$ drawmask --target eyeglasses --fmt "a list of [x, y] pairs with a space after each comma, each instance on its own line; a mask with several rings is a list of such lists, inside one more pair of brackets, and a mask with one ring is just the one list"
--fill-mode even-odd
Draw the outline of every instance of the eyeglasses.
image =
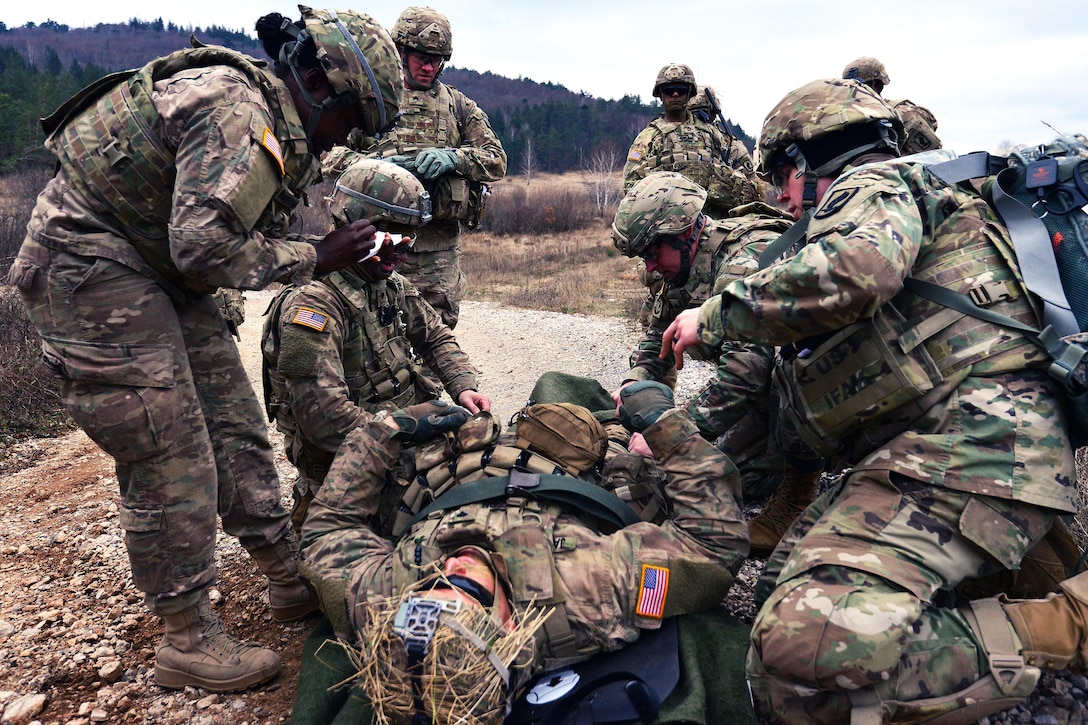
[[438, 67], [443, 64], [445, 60], [444, 56], [437, 54], [431, 54], [414, 51], [409, 51], [410, 55], [421, 65], [429, 65], [433, 67]]
[[675, 83], [673, 84], [666, 84], [659, 86], [659, 94], [666, 97], [676, 95], [683, 96], [690, 95], [691, 89], [689, 85], [681, 83]]

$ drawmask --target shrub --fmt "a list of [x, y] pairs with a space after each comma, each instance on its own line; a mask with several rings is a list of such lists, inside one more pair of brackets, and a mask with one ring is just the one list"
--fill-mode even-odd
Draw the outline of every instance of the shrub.
[[6, 443], [30, 437], [54, 435], [72, 428], [72, 424], [58, 396], [54, 377], [41, 360], [40, 339], [30, 323], [20, 297], [11, 286], [0, 287], [0, 442]]
[[7, 175], [0, 179], [0, 279], [5, 277], [25, 236], [27, 223], [34, 206], [37, 195], [45, 185], [49, 177], [48, 170], [38, 167], [30, 167], [18, 172]]
[[[554, 234], [570, 232], [604, 225], [604, 219], [591, 194], [579, 186], [563, 186], [551, 185], [523, 186], [511, 184], [503, 184], [493, 188], [489, 197], [480, 229], [497, 235]], [[610, 222], [614, 209], [604, 212]]]

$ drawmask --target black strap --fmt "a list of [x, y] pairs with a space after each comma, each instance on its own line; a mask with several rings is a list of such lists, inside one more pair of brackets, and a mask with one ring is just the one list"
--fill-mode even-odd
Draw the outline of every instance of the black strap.
[[447, 510], [494, 499], [503, 499], [509, 496], [525, 496], [567, 505], [623, 528], [642, 521], [632, 508], [612, 493], [579, 479], [563, 475], [529, 473], [514, 470], [507, 476], [484, 478], [455, 487], [418, 512], [404, 529], [405, 533], [435, 510]]
[[759, 268], [761, 270], [769, 266], [779, 257], [805, 236], [810, 221], [813, 215], [813, 209], [808, 209], [803, 216], [781, 235], [767, 246], [758, 258]]

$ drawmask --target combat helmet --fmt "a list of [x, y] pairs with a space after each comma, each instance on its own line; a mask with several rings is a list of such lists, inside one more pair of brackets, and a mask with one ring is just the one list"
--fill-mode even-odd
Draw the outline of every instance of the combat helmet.
[[612, 227], [613, 244], [627, 257], [643, 256], [660, 235], [682, 235], [699, 220], [708, 192], [699, 185], [678, 172], [658, 171], [648, 175], [633, 186], [619, 204]]
[[411, 235], [417, 227], [431, 220], [431, 200], [429, 194], [417, 177], [407, 170], [388, 161], [366, 158], [355, 161], [347, 167], [335, 183], [334, 191], [328, 199], [331, 213], [339, 227], [359, 219], [366, 218], [381, 231]]
[[[401, 77], [397, 50], [385, 29], [369, 15], [349, 10], [316, 10], [299, 4], [304, 28], [298, 29], [292, 24], [285, 24], [283, 29], [295, 34], [296, 42], [282, 45], [279, 61], [291, 68], [304, 98], [312, 108], [305, 133], [311, 141], [323, 111], [331, 106], [346, 102], [355, 103], [362, 114], [364, 131], [371, 136], [379, 135], [393, 126], [399, 114], [399, 90]], [[315, 101], [298, 74], [298, 57], [306, 39], [312, 39], [321, 66], [334, 92], [330, 97], [320, 104]]]
[[393, 41], [399, 46], [425, 54], [442, 56], [447, 62], [452, 54], [452, 32], [448, 17], [429, 7], [413, 6], [405, 9], [396, 20], [392, 30]]
[[811, 82], [787, 94], [767, 115], [757, 146], [760, 161], [756, 173], [764, 180], [773, 182], [774, 173], [784, 164], [796, 166], [806, 177], [805, 208], [814, 204], [816, 179], [823, 176], [834, 176], [855, 158], [867, 152], [882, 151], [899, 156], [897, 141], [903, 134], [902, 124], [892, 107], [875, 91], [859, 81], [842, 79], [826, 79]]
[[675, 83], [686, 83], [690, 88], [689, 95], [694, 96], [698, 89], [693, 72], [688, 65], [682, 64], [670, 63], [661, 68], [656, 78], [652, 93], [653, 97], [657, 97], [661, 86], [666, 84]]
[[[510, 630], [498, 618], [487, 591], [466, 577], [435, 575], [402, 590], [399, 596], [369, 604], [360, 615], [357, 633], [366, 646], [358, 651], [358, 681], [373, 703], [375, 722], [455, 722], [500, 725], [506, 714], [510, 693], [516, 690], [523, 668], [534, 660], [534, 637], [551, 611], [531, 610], [523, 616], [514, 611]], [[453, 598], [433, 596], [436, 589], [458, 589], [468, 597]]]
[[857, 80], [870, 86], [875, 81], [879, 81], [882, 87], [890, 83], [890, 79], [882, 62], [876, 58], [865, 56], [857, 59], [846, 65], [842, 74], [843, 79]]

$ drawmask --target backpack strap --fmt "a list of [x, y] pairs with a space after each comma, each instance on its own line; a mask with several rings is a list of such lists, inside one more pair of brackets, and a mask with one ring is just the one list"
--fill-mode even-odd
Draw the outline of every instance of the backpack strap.
[[946, 183], [955, 184], [969, 179], [997, 175], [992, 190], [994, 206], [1009, 230], [1022, 277], [1027, 288], [1042, 300], [1044, 324], [1053, 328], [1059, 337], [1077, 334], [1080, 329], [1064, 291], [1049, 234], [1043, 221], [1027, 206], [1008, 194], [1002, 186], [1002, 181], [1015, 174], [1015, 170], [1008, 167], [1006, 159], [983, 152], [975, 152], [949, 161], [927, 166], [928, 170]]
[[814, 212], [813, 208], [804, 212], [800, 219], [776, 239], [768, 244], [758, 258], [759, 270], [764, 269], [770, 265], [798, 242], [804, 239], [808, 227]]
[[533, 473], [514, 470], [507, 476], [491, 477], [467, 483], [456, 487], [442, 495], [415, 515], [405, 528], [405, 533], [435, 510], [448, 510], [470, 504], [513, 496], [526, 496], [570, 506], [622, 528], [642, 521], [629, 506], [612, 493], [579, 479], [567, 476]]
[[967, 296], [933, 283], [908, 277], [904, 282], [904, 289], [922, 297], [970, 316], [1022, 332], [1030, 339], [1044, 349], [1052, 359], [1049, 372], [1071, 395], [1078, 395], [1088, 390], [1088, 347], [1067, 340], [1050, 325], [1045, 326], [1042, 331], [1007, 316], [979, 306]]

